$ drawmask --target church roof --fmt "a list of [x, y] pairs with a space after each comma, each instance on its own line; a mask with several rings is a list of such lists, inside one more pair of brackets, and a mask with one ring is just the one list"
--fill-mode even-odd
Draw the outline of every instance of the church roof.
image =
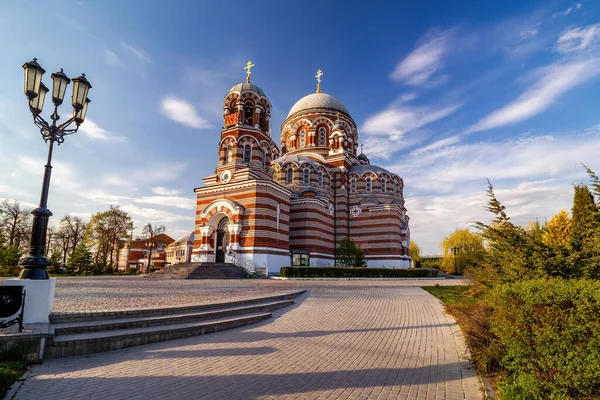
[[342, 102], [334, 96], [324, 93], [312, 93], [297, 101], [288, 114], [288, 117], [296, 113], [314, 109], [328, 109], [341, 112], [349, 116], [351, 115], [348, 110]]
[[388, 173], [386, 174], [392, 175], [396, 175], [381, 167], [374, 165], [366, 164], [362, 164], [364, 165], [355, 165], [350, 167], [349, 169], [349, 173], [354, 173], [361, 174], [365, 172]]
[[248, 82], [243, 82], [237, 84], [230, 89], [228, 93], [235, 92], [240, 92], [251, 91], [256, 93], [260, 96], [262, 96], [266, 97], [266, 95], [262, 89], [256, 85]]
[[288, 162], [291, 162], [300, 165], [305, 163], [309, 163], [316, 167], [324, 165], [313, 158], [298, 154], [286, 154], [272, 161], [272, 163], [276, 163], [282, 165]]

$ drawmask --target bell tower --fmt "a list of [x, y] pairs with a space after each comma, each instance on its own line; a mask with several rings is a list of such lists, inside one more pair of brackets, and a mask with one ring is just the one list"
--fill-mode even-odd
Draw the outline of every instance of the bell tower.
[[252, 176], [256, 178], [269, 178], [272, 174], [271, 161], [279, 156], [279, 150], [271, 137], [270, 129], [271, 103], [261, 88], [251, 82], [251, 78], [253, 63], [249, 61], [245, 66], [246, 74], [246, 81], [233, 86], [226, 95], [223, 103], [224, 119], [219, 146], [219, 160], [216, 170], [217, 174], [215, 184], [220, 184], [241, 179], [247, 179]]

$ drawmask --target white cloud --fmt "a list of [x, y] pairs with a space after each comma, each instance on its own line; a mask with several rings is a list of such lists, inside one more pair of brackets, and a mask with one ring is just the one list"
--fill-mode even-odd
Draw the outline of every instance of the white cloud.
[[150, 62], [150, 58], [149, 57], [145, 51], [139, 48], [137, 48], [127, 43], [123, 42], [121, 44], [122, 47], [141, 61], [148, 63]]
[[133, 181], [143, 183], [149, 185], [157, 184], [161, 182], [170, 182], [176, 179], [179, 175], [187, 166], [185, 163], [168, 162], [154, 162], [150, 165], [130, 172], [130, 176]]
[[162, 100], [160, 109], [164, 116], [179, 123], [189, 127], [198, 129], [209, 128], [210, 124], [204, 119], [198, 115], [194, 107], [188, 102], [182, 99], [173, 97], [167, 97]]
[[410, 85], [419, 86], [428, 83], [435, 73], [443, 67], [442, 58], [446, 52], [448, 46], [449, 32], [433, 32], [427, 35], [409, 55], [396, 65], [395, 70], [391, 73], [391, 78], [397, 81], [403, 81]]
[[107, 140], [122, 141], [120, 142], [127, 141], [125, 137], [114, 135], [114, 132], [101, 128], [100, 126], [90, 119], [86, 119], [80, 126], [79, 130], [91, 139], [94, 140]]
[[365, 139], [365, 152], [369, 153], [381, 158], [388, 158], [396, 151], [418, 143], [424, 138], [416, 137], [410, 138], [406, 136], [408, 132], [413, 132], [434, 122], [450, 115], [457, 111], [462, 106], [459, 104], [436, 109], [429, 107], [416, 107], [395, 103], [389, 108], [372, 116], [368, 117], [361, 129], [362, 134]]
[[413, 150], [410, 154], [417, 156], [431, 151], [440, 149], [451, 145], [460, 142], [460, 136], [455, 135], [450, 137], [436, 141], [426, 146]]
[[564, 11], [558, 12], [553, 14], [552, 17], [555, 18], [561, 16], [565, 16], [569, 15], [578, 10], [583, 6], [582, 3], [576, 3], [575, 5], [568, 8]]
[[108, 175], [103, 178], [102, 182], [107, 185], [114, 186], [131, 186], [132, 184], [131, 182], [117, 175]]
[[385, 167], [403, 177], [405, 184], [406, 207], [408, 211], [413, 239], [430, 254], [436, 253], [440, 240], [455, 229], [467, 227], [475, 220], [490, 221], [491, 215], [483, 209], [487, 200], [485, 193], [487, 188], [485, 179], [489, 178], [495, 186], [497, 196], [504, 204], [515, 223], [524, 224], [529, 220], [550, 218], [561, 209], [570, 210], [572, 203], [572, 183], [588, 181], [585, 172], [578, 164], [585, 163], [596, 172], [600, 172], [600, 162], [597, 155], [600, 151], [600, 131], [593, 128], [582, 132], [519, 138], [514, 140], [447, 144], [436, 143], [412, 152]]
[[145, 197], [137, 198], [133, 201], [136, 203], [141, 203], [159, 205], [178, 208], [185, 209], [195, 209], [196, 203], [194, 199], [177, 196], [149, 196]]
[[563, 32], [560, 36], [554, 49], [560, 53], [570, 53], [585, 50], [594, 45], [600, 38], [600, 23], [589, 25], [585, 27], [575, 28]]
[[[136, 226], [140, 226], [145, 223], [149, 222], [164, 223], [179, 221], [193, 221], [194, 217], [191, 215], [181, 215], [162, 210], [150, 208], [141, 208], [132, 204], [130, 204], [121, 206], [121, 209], [131, 214], [136, 222]], [[190, 224], [190, 231], [193, 227], [193, 224]]]
[[182, 190], [173, 189], [169, 189], [162, 187], [154, 187], [152, 190], [153, 193], [158, 195], [165, 196], [175, 196], [180, 194]]
[[511, 103], [489, 114], [477, 123], [466, 130], [466, 134], [495, 128], [519, 122], [541, 113], [549, 107], [563, 94], [594, 77], [599, 73], [600, 59], [593, 58], [584, 60], [574, 61], [549, 66], [538, 71], [541, 76], [535, 84], [529, 88]]
[[124, 201], [130, 200], [130, 197], [118, 195], [107, 193], [101, 190], [92, 190], [87, 192], [82, 193], [82, 196], [94, 202], [105, 205], [116, 205], [120, 204]]
[[104, 57], [105, 61], [108, 65], [115, 66], [121, 66], [121, 63], [119, 58], [116, 53], [113, 52], [109, 50], [105, 50], [104, 53]]
[[523, 40], [528, 39], [534, 37], [538, 35], [539, 31], [537, 28], [532, 28], [530, 29], [526, 29], [521, 31], [520, 34], [520, 38]]

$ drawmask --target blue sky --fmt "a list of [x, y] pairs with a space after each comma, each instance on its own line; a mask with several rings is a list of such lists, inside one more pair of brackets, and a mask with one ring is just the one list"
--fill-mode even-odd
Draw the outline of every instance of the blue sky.
[[[194, 187], [202, 186], [202, 178], [214, 172], [222, 114], [222, 99], [228, 89], [245, 78], [244, 65], [249, 59], [255, 64], [251, 80], [263, 88], [273, 104], [273, 136], [279, 137], [281, 123], [296, 100], [315, 91], [315, 72], [323, 69], [323, 91], [343, 100], [359, 127], [359, 134], [372, 163], [385, 167], [404, 177], [406, 202], [413, 238], [429, 254], [437, 254], [440, 240], [454, 229], [470, 226], [473, 221], [490, 219], [484, 210], [487, 177], [496, 185], [498, 195], [516, 222], [549, 218], [561, 209], [570, 209], [573, 183], [587, 179], [577, 164], [583, 162], [600, 173], [600, 3], [593, 1], [344, 2], [282, 1], [81, 1], [0, 1], [0, 36], [2, 41], [0, 67], [0, 198], [18, 199], [28, 207], [38, 202], [46, 147], [31, 120], [22, 89], [22, 64], [35, 56], [48, 72], [44, 80], [48, 85], [50, 73], [62, 68], [71, 78], [85, 72], [93, 85], [87, 121], [55, 151], [49, 207], [58, 218], [67, 213], [87, 217], [116, 203], [132, 214], [138, 228], [148, 221], [165, 224], [170, 235], [178, 238], [194, 228]], [[71, 114], [68, 105], [61, 106], [63, 116]]]

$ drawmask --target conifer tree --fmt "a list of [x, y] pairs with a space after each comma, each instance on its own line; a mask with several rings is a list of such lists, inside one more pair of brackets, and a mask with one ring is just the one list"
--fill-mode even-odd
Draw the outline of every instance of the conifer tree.
[[599, 277], [600, 267], [598, 264], [600, 261], [599, 233], [600, 235], [599, 213], [592, 194], [588, 186], [580, 184], [574, 186], [574, 198], [572, 212], [572, 216], [571, 233], [568, 244], [572, 262], [578, 273], [589, 278], [595, 278]]

